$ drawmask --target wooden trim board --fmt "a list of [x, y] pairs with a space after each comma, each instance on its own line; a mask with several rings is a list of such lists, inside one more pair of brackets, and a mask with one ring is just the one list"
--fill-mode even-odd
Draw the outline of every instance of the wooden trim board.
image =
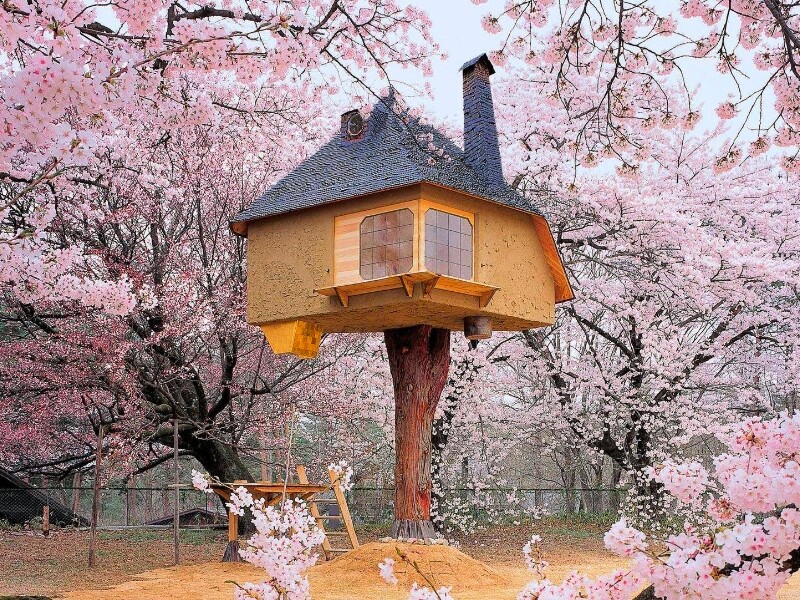
[[314, 289], [316, 293], [331, 297], [338, 297], [343, 307], [349, 306], [349, 300], [351, 296], [393, 289], [404, 289], [407, 296], [413, 297], [413, 288], [416, 283], [423, 283], [423, 295], [430, 295], [434, 289], [439, 289], [476, 297], [479, 299], [479, 305], [482, 309], [489, 303], [494, 295], [501, 288], [472, 281], [441, 275], [427, 271], [419, 271], [400, 275], [395, 275], [367, 281]]

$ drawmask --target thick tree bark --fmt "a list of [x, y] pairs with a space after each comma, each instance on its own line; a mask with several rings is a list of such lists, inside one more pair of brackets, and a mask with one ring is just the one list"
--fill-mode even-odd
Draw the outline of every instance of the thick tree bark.
[[254, 481], [253, 477], [241, 459], [236, 449], [219, 440], [209, 439], [199, 439], [192, 433], [188, 435], [181, 435], [180, 446], [189, 449], [192, 454], [211, 476], [218, 478], [222, 482], [228, 483], [238, 480]]
[[396, 452], [394, 510], [395, 520], [392, 529], [392, 537], [432, 538], [436, 535], [430, 519], [432, 483], [431, 474], [431, 440], [432, 426], [437, 404], [447, 380], [450, 358], [450, 331], [423, 325], [385, 331], [385, 339], [395, 395], [395, 448]]

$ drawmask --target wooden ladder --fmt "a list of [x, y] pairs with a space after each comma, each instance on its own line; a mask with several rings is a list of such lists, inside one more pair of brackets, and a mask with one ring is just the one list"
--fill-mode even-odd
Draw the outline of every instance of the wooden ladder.
[[[310, 513], [316, 521], [318, 527], [325, 533], [325, 538], [321, 546], [327, 561], [339, 554], [348, 552], [359, 547], [359, 543], [355, 531], [345, 496], [340, 486], [338, 476], [336, 472], [329, 470], [329, 475], [335, 498], [331, 499], [323, 499], [314, 497], [308, 501]], [[328, 506], [336, 504], [339, 508], [339, 515], [322, 514], [319, 508], [320, 503]], [[297, 465], [297, 472], [299, 484], [309, 484], [306, 469], [303, 465]], [[344, 527], [344, 531], [328, 531], [325, 527], [325, 521], [340, 521]], [[349, 548], [333, 548], [330, 542], [333, 538], [350, 544]]]

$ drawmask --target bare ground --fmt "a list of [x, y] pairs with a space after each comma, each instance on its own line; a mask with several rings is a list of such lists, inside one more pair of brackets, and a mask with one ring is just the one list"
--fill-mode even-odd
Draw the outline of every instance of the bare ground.
[[[231, 600], [234, 581], [258, 581], [259, 571], [248, 565], [218, 563], [226, 542], [222, 532], [182, 532], [181, 567], [172, 567], [171, 533], [146, 531], [102, 532], [98, 567], [87, 568], [87, 533], [69, 530], [55, 531], [49, 538], [25, 532], [0, 532], [0, 596], [11, 594], [43, 595], [71, 600], [195, 600]], [[520, 549], [534, 531], [542, 536], [546, 557], [550, 561], [549, 578], [559, 580], [572, 570], [597, 575], [625, 565], [624, 561], [604, 550], [602, 546], [603, 526], [551, 520], [524, 526], [491, 528], [461, 539], [461, 551], [485, 564], [495, 575], [491, 589], [472, 573], [479, 567], [466, 556], [460, 566], [453, 552], [436, 580], [437, 584], [455, 585], [458, 600], [513, 600], [528, 578], [523, 563]], [[310, 571], [313, 600], [353, 600], [362, 598], [394, 600], [405, 598], [407, 587], [395, 589], [379, 580], [372, 563], [393, 552], [394, 544], [386, 544], [385, 550], [375, 545], [349, 561], [322, 563]], [[800, 600], [800, 577], [796, 576], [780, 596], [781, 600]], [[360, 540], [367, 542], [382, 536], [384, 531], [360, 531]], [[443, 565], [442, 559], [438, 557], [430, 565]], [[419, 555], [421, 563], [431, 558]]]

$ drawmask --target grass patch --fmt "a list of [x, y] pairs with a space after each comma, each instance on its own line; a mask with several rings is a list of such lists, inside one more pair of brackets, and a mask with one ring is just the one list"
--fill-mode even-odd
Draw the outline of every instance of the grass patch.
[[[173, 534], [171, 530], [162, 530], [131, 529], [125, 530], [103, 531], [99, 532], [99, 539], [106, 541], [116, 541], [134, 543], [145, 543], [157, 541], [162, 541], [171, 542]], [[214, 543], [224, 536], [224, 532], [214, 530], [202, 529], [182, 529], [180, 532], [180, 541], [182, 544], [195, 545], [200, 545], [210, 543]]]

